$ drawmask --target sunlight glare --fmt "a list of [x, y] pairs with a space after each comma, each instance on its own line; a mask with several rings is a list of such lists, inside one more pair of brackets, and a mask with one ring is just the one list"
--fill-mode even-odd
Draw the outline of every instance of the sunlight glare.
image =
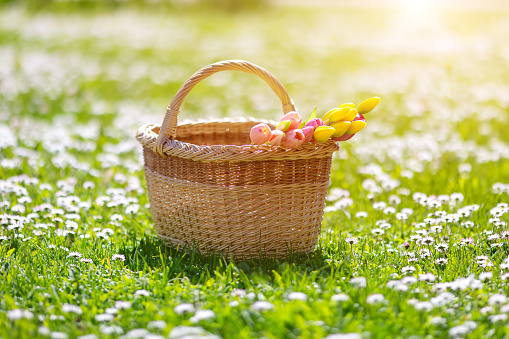
[[437, 0], [398, 0], [399, 4], [399, 10], [396, 14], [398, 18], [395, 23], [400, 29], [404, 29], [406, 31], [417, 31], [442, 29], [440, 19], [438, 13], [441, 10], [440, 5]]
[[418, 12], [419, 11], [427, 11], [433, 8], [435, 4], [434, 1], [430, 0], [400, 0], [401, 7], [405, 9], [405, 10]]

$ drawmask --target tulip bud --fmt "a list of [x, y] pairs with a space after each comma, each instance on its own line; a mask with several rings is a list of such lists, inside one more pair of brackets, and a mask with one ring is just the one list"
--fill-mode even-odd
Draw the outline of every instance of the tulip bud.
[[314, 134], [315, 127], [311, 126], [304, 126], [306, 127], [302, 128], [302, 132], [304, 133], [305, 137], [304, 142], [311, 142], [313, 138]]
[[358, 113], [353, 121], [362, 121], [366, 122], [365, 117], [362, 115], [364, 114]]
[[348, 106], [343, 107], [339, 108], [329, 116], [329, 122], [332, 123], [337, 122], [343, 120], [348, 120], [344, 118], [346, 118], [352, 115], [349, 114], [352, 108]]
[[325, 113], [322, 119], [324, 122], [329, 120], [329, 118], [332, 114], [338, 110], [338, 108], [334, 108]]
[[358, 132], [363, 129], [366, 125], [366, 123], [365, 119], [363, 115], [359, 113], [352, 122], [349, 128], [345, 133], [346, 134], [354, 134]]
[[340, 105], [339, 108], [347, 107], [354, 108], [356, 107], [354, 103], [348, 102], [350, 103], [345, 103]]
[[317, 142], [324, 142], [328, 140], [335, 132], [336, 131], [333, 127], [329, 126], [319, 126], [315, 129], [314, 133], [314, 137]]
[[365, 114], [370, 112], [379, 104], [381, 100], [380, 97], [372, 97], [362, 102], [359, 106], [357, 110], [358, 110], [358, 113]]
[[285, 137], [285, 133], [283, 131], [279, 130], [273, 130], [272, 129], [271, 134], [269, 141], [269, 144], [273, 146], [281, 146], [281, 144]]
[[290, 121], [290, 125], [289, 129], [297, 129], [300, 125], [302, 121], [302, 118], [299, 113], [295, 111], [292, 111], [287, 113], [281, 118], [280, 122], [281, 121], [285, 121], [289, 120]]
[[306, 121], [305, 127], [312, 126], [314, 128], [318, 127], [319, 126], [323, 126], [324, 124], [324, 122], [319, 118], [315, 118], [313, 119], [312, 119], [307, 122]]
[[[355, 134], [356, 133], [351, 134], [348, 134], [346, 133], [339, 137], [335, 137], [331, 138], [332, 140], [339, 141], [346, 141], [353, 137]], [[357, 115], [352, 123], [355, 122], [359, 121], [360, 122], [364, 122], [365, 124], [365, 119], [363, 115], [359, 113]], [[350, 126], [351, 128], [351, 125]]]
[[348, 140], [354, 136], [356, 134], [344, 134], [340, 137], [332, 137], [331, 139], [335, 141], [344, 141]]
[[345, 132], [349, 130], [350, 127], [352, 122], [348, 121], [337, 121], [339, 122], [331, 123], [333, 124], [329, 125], [335, 129], [335, 133], [331, 136], [334, 137], [339, 137], [346, 133]]
[[261, 123], [252, 127], [251, 131], [250, 132], [250, 138], [253, 144], [257, 145], [261, 145], [269, 141], [269, 139], [271, 135], [271, 131], [270, 127], [266, 124], [265, 123]]
[[358, 113], [356, 108], [350, 108], [349, 112], [340, 120], [343, 121], [353, 121]]
[[363, 129], [366, 125], [366, 122], [362, 121], [353, 121], [351, 124], [350, 128], [344, 133], [347, 134], [354, 134], [358, 132]]
[[282, 146], [286, 147], [287, 148], [297, 148], [304, 142], [305, 136], [301, 129], [292, 129], [286, 132], [284, 140], [282, 142]]
[[291, 121], [289, 120], [284, 120], [286, 121], [282, 121], [276, 125], [276, 129], [281, 131], [284, 132], [288, 131], [290, 129]]

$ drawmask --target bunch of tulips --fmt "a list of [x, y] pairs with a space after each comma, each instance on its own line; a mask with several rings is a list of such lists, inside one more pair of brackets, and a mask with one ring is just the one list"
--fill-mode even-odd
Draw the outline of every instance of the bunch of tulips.
[[316, 108], [311, 114], [308, 120], [304, 121], [297, 111], [293, 111], [285, 114], [275, 128], [271, 129], [268, 124], [262, 123], [258, 124], [252, 127], [250, 134], [252, 144], [257, 145], [268, 144], [272, 146], [282, 146], [286, 148], [296, 148], [306, 142], [324, 142], [330, 139], [337, 141], [345, 141], [351, 138], [366, 126], [366, 121], [363, 115], [370, 112], [380, 103], [380, 97], [373, 97], [364, 101], [357, 107], [352, 103], [345, 103], [336, 108], [330, 110], [321, 118], [316, 118]]

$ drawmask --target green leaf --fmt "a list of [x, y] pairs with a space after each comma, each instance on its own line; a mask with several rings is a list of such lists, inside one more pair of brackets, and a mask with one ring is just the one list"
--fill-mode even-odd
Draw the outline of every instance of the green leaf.
[[306, 121], [307, 122], [315, 118], [316, 118], [317, 108], [316, 106], [313, 111], [312, 111], [310, 115]]
[[299, 126], [299, 129], [303, 128], [307, 122], [315, 118], [316, 118], [317, 107], [316, 106], [309, 116], [307, 120], [302, 122]]

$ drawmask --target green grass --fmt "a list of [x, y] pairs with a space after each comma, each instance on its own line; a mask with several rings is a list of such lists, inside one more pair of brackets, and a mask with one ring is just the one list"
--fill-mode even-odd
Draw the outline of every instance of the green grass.
[[[386, 9], [312, 9], [268, 7], [257, 10], [225, 11], [196, 6], [97, 5], [92, 2], [82, 6], [57, 4], [39, 12], [37, 2], [24, 7], [7, 3], [0, 7], [0, 338], [66, 337], [143, 338], [176, 337], [178, 326], [192, 326], [210, 337], [235, 338], [322, 338], [340, 333], [357, 333], [363, 338], [388, 338], [507, 337], [508, 300], [495, 304], [496, 294], [509, 295], [503, 262], [509, 254], [507, 231], [509, 194], [509, 56], [506, 44], [508, 13], [442, 11], [417, 13]], [[383, 97], [379, 109], [367, 116], [367, 128], [345, 144], [334, 158], [329, 199], [317, 248], [310, 255], [294, 253], [283, 259], [232, 260], [164, 246], [153, 229], [143, 173], [141, 148], [133, 136], [142, 123], [161, 123], [165, 108], [182, 83], [200, 67], [224, 59], [246, 59], [271, 70], [286, 87], [304, 117], [316, 106], [320, 114], [345, 101], [359, 102], [374, 95]], [[219, 73], [197, 86], [185, 100], [181, 118], [249, 117], [277, 119], [281, 114], [277, 97], [258, 78], [241, 73]], [[433, 207], [417, 199], [419, 191], [431, 200], [463, 194], [457, 203]], [[432, 246], [419, 243], [415, 236], [439, 224]], [[451, 221], [439, 220], [436, 212], [457, 216], [467, 206], [476, 206], [470, 214]], [[213, 310], [212, 318], [199, 320], [200, 310]], [[189, 303], [194, 310], [181, 314], [176, 306]], [[365, 277], [366, 287], [355, 286], [353, 278]], [[419, 281], [424, 273], [434, 274], [436, 281]], [[335, 196], [338, 189], [344, 189], [351, 200]], [[261, 311], [259, 301], [268, 301], [273, 308]], [[493, 220], [492, 209], [499, 205], [499, 221]], [[412, 209], [405, 220], [399, 220], [404, 209]], [[74, 251], [92, 263], [69, 256]], [[434, 248], [437, 243], [447, 244], [447, 251]], [[506, 184], [505, 192], [498, 191], [496, 183]], [[461, 240], [472, 237], [472, 245], [463, 245]], [[113, 260], [115, 254], [123, 255], [126, 260]], [[448, 259], [444, 266], [436, 262], [438, 258]], [[358, 242], [351, 246], [346, 239], [355, 238]]]

